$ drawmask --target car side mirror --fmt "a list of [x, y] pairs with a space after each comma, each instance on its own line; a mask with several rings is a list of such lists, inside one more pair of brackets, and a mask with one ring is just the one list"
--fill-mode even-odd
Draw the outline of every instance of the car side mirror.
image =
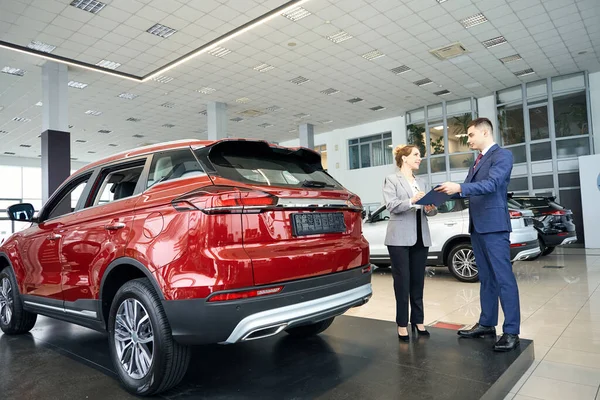
[[28, 203], [21, 203], [12, 205], [8, 208], [7, 212], [10, 220], [14, 221], [27, 222], [32, 222], [34, 218], [34, 208], [32, 204]]

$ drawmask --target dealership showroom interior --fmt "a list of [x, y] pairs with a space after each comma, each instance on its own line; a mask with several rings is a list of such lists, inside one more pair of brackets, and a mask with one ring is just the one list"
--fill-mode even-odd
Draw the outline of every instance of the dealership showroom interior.
[[600, 229], [600, 42], [600, 0], [0, 0], [0, 399], [373, 399], [600, 400]]

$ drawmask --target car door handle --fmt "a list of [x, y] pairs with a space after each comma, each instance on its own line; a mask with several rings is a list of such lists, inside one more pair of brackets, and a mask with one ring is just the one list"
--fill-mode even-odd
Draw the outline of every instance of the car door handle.
[[115, 231], [124, 228], [126, 225], [124, 223], [120, 222], [116, 222], [111, 224], [105, 225], [105, 229], [111, 231]]
[[52, 240], [52, 241], [60, 239], [62, 236], [63, 235], [53, 233], [53, 234], [48, 235], [47, 238], [48, 240]]

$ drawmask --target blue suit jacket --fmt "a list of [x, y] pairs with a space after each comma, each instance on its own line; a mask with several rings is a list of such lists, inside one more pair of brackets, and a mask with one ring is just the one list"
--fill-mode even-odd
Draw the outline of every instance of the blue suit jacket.
[[468, 175], [461, 187], [462, 191], [462, 197], [469, 197], [469, 211], [470, 221], [469, 232], [487, 233], [496, 232], [511, 232], [511, 226], [507, 203], [507, 191], [513, 164], [513, 157], [511, 151], [501, 148], [495, 143], [486, 153], [475, 168], [471, 167]]

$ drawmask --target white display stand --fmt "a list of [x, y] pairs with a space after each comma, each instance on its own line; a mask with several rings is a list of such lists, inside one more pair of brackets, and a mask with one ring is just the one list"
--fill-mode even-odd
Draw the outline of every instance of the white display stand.
[[583, 156], [579, 157], [579, 168], [581, 191], [582, 211], [584, 224], [585, 248], [600, 249], [600, 231], [597, 227], [600, 222], [600, 153], [595, 155]]

